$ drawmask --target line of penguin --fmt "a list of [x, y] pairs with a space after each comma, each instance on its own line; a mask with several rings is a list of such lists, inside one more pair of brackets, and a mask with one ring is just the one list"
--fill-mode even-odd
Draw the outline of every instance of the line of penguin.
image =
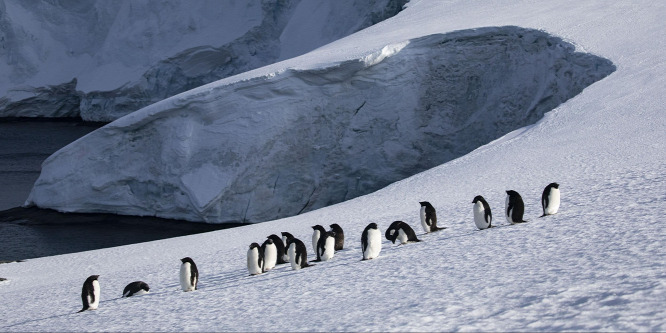
[[[305, 244], [288, 232], [282, 232], [282, 238], [272, 233], [262, 244], [252, 243], [247, 251], [247, 267], [250, 275], [258, 275], [272, 269], [277, 265], [289, 263], [293, 270], [314, 266], [307, 261], [307, 252]], [[321, 225], [313, 225], [312, 246], [316, 254], [316, 262], [326, 261], [334, 257], [336, 251], [342, 250], [344, 246], [344, 231], [338, 224], [332, 224], [327, 232]], [[381, 233], [376, 223], [371, 223], [366, 226], [361, 237], [363, 261], [377, 258], [381, 250]], [[100, 294], [99, 275], [92, 275], [84, 282], [81, 295], [83, 307], [79, 312], [98, 309]], [[385, 238], [395, 244], [397, 239], [401, 244], [420, 242], [412, 228], [404, 221], [394, 221], [385, 232]], [[199, 278], [197, 266], [190, 257], [181, 258], [180, 275], [181, 289], [185, 292], [197, 290]], [[524, 203], [519, 193], [508, 189], [505, 204], [505, 217], [510, 224], [523, 223]], [[492, 213], [487, 201], [479, 194], [473, 200], [473, 213], [475, 225], [481, 230], [492, 227]], [[543, 213], [540, 217], [556, 214], [559, 210], [560, 202], [559, 184], [551, 183], [543, 191], [541, 200]], [[437, 226], [436, 210], [428, 201], [421, 202], [420, 216], [421, 224], [426, 234], [445, 229]], [[123, 291], [123, 298], [148, 293], [150, 289], [147, 283], [139, 280], [127, 285]]]

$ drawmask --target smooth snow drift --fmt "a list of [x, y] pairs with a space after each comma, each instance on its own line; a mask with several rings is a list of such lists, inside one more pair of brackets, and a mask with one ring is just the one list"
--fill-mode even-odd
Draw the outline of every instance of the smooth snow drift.
[[512, 130], [535, 122], [546, 112], [579, 93], [587, 86], [611, 73], [615, 68], [609, 60], [576, 51], [572, 45], [540, 31], [515, 27], [497, 27], [431, 35], [385, 46], [356, 59], [340, 61], [313, 68], [292, 68], [239, 80], [223, 80], [150, 106], [94, 132], [57, 152], [44, 162], [41, 173], [26, 204], [70, 212], [105, 212], [135, 215], [148, 215], [213, 223], [232, 222], [259, 222], [295, 215], [375, 191], [391, 183], [458, 157]]

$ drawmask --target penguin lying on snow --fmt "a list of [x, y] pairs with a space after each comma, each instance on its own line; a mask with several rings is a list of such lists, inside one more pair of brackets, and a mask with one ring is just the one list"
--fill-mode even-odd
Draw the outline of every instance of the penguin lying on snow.
[[473, 209], [474, 220], [476, 225], [478, 229], [482, 230], [487, 228], [491, 228], [492, 216], [491, 210], [488, 203], [486, 201], [482, 196], [478, 195], [473, 199], [472, 203], [474, 204]]
[[142, 281], [134, 281], [126, 286], [123, 291], [123, 296], [121, 297], [128, 297], [142, 295], [148, 293], [150, 289], [147, 283], [146, 283]]
[[437, 227], [437, 221], [436, 210], [429, 202], [425, 201], [423, 202], [419, 202], [421, 206], [420, 215], [422, 226], [425, 232], [428, 233], [440, 230], [445, 229], [444, 227]]
[[85, 281], [83, 285], [81, 295], [83, 306], [79, 313], [87, 310], [95, 310], [98, 308], [100, 297], [100, 286], [98, 281], [99, 275], [90, 275]]
[[385, 236], [387, 240], [391, 241], [395, 244], [395, 240], [399, 240], [401, 244], [406, 244], [409, 242], [420, 242], [415, 233], [413, 229], [406, 223], [402, 221], [394, 221], [385, 232]]
[[558, 183], [550, 183], [544, 190], [542, 194], [542, 200], [543, 215], [540, 217], [556, 214], [559, 208], [560, 204], [560, 192]]
[[183, 291], [186, 292], [197, 290], [199, 275], [197, 267], [193, 260], [189, 256], [181, 259], [182, 263], [180, 269], [180, 284]]
[[381, 233], [378, 228], [376, 223], [370, 223], [363, 231], [361, 239], [363, 256], [363, 260], [367, 260], [377, 258], [381, 250]]

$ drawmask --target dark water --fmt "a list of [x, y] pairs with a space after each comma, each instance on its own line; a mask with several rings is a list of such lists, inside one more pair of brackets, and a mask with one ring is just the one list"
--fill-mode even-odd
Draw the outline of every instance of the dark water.
[[33, 185], [41, 170], [41, 163], [52, 153], [101, 126], [74, 120], [0, 120], [0, 262], [26, 259], [136, 243], [221, 229], [236, 226], [232, 224], [218, 225], [163, 219], [151, 217], [136, 217], [107, 214], [65, 214], [43, 209], [18, 207], [25, 202]]

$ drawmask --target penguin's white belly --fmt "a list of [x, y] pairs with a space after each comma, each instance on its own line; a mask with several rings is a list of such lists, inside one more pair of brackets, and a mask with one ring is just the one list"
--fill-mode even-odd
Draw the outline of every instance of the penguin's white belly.
[[334, 237], [327, 237], [325, 245], [325, 250], [323, 254], [320, 254], [320, 258], [322, 261], [326, 261], [334, 257], [334, 253], [335, 239]]
[[548, 196], [548, 205], [545, 209], [545, 215], [549, 215], [556, 214], [559, 208], [560, 204], [560, 193], [559, 189], [551, 188], [551, 189]]
[[251, 275], [261, 274], [262, 273], [262, 269], [260, 265], [259, 264], [259, 252], [257, 248], [252, 248], [254, 249], [249, 249], [247, 255], [247, 264], [248, 270]]
[[137, 296], [142, 295], [149, 293], [149, 292], [143, 289], [140, 289], [140, 290], [133, 294], [133, 296]]
[[477, 201], [473, 208], [474, 220], [476, 225], [478, 229], [484, 229], [488, 228], [489, 224], [486, 220], [485, 217], [485, 210], [482, 203], [479, 201]]
[[275, 266], [277, 262], [277, 247], [273, 244], [268, 244], [265, 249], [264, 254], [264, 270], [267, 271], [275, 267]]
[[100, 297], [100, 286], [98, 281], [96, 280], [92, 281], [93, 289], [94, 300], [93, 302], [90, 296], [88, 296], [89, 310], [95, 310], [98, 308]]
[[180, 272], [180, 282], [182, 290], [185, 292], [193, 291], [195, 289], [193, 284], [191, 282], [191, 267], [190, 263], [186, 262], [181, 265]]
[[509, 204], [509, 196], [507, 195], [505, 203], [505, 207], [506, 219], [508, 223], [513, 224], [512, 214], [513, 208], [510, 210], [508, 210]]
[[[287, 249], [285, 249], [283, 256], [283, 261], [285, 262], [289, 262], [289, 257]], [[282, 237], [283, 243], [286, 247], [287, 241], [287, 237], [284, 236]]]
[[426, 213], [425, 211], [426, 207], [424, 206], [422, 206], [420, 212], [420, 217], [422, 226], [425, 232], [428, 233], [430, 232], [430, 225], [429, 227], [426, 221]]
[[288, 249], [289, 262], [290, 262], [292, 269], [296, 270], [301, 269], [300, 262], [296, 259], [298, 259], [296, 255], [296, 247], [295, 243], [291, 243], [291, 244]]
[[316, 255], [317, 249], [317, 247], [318, 241], [321, 235], [320, 236], [320, 231], [316, 230], [314, 230], [312, 238], [312, 243], [314, 252]]
[[367, 234], [368, 240], [368, 245], [364, 253], [364, 259], [372, 259], [376, 258], [379, 254], [381, 250], [381, 232], [377, 229], [370, 229]]
[[397, 238], [400, 242], [402, 244], [406, 244], [408, 241], [408, 237], [402, 229], [399, 229]]

